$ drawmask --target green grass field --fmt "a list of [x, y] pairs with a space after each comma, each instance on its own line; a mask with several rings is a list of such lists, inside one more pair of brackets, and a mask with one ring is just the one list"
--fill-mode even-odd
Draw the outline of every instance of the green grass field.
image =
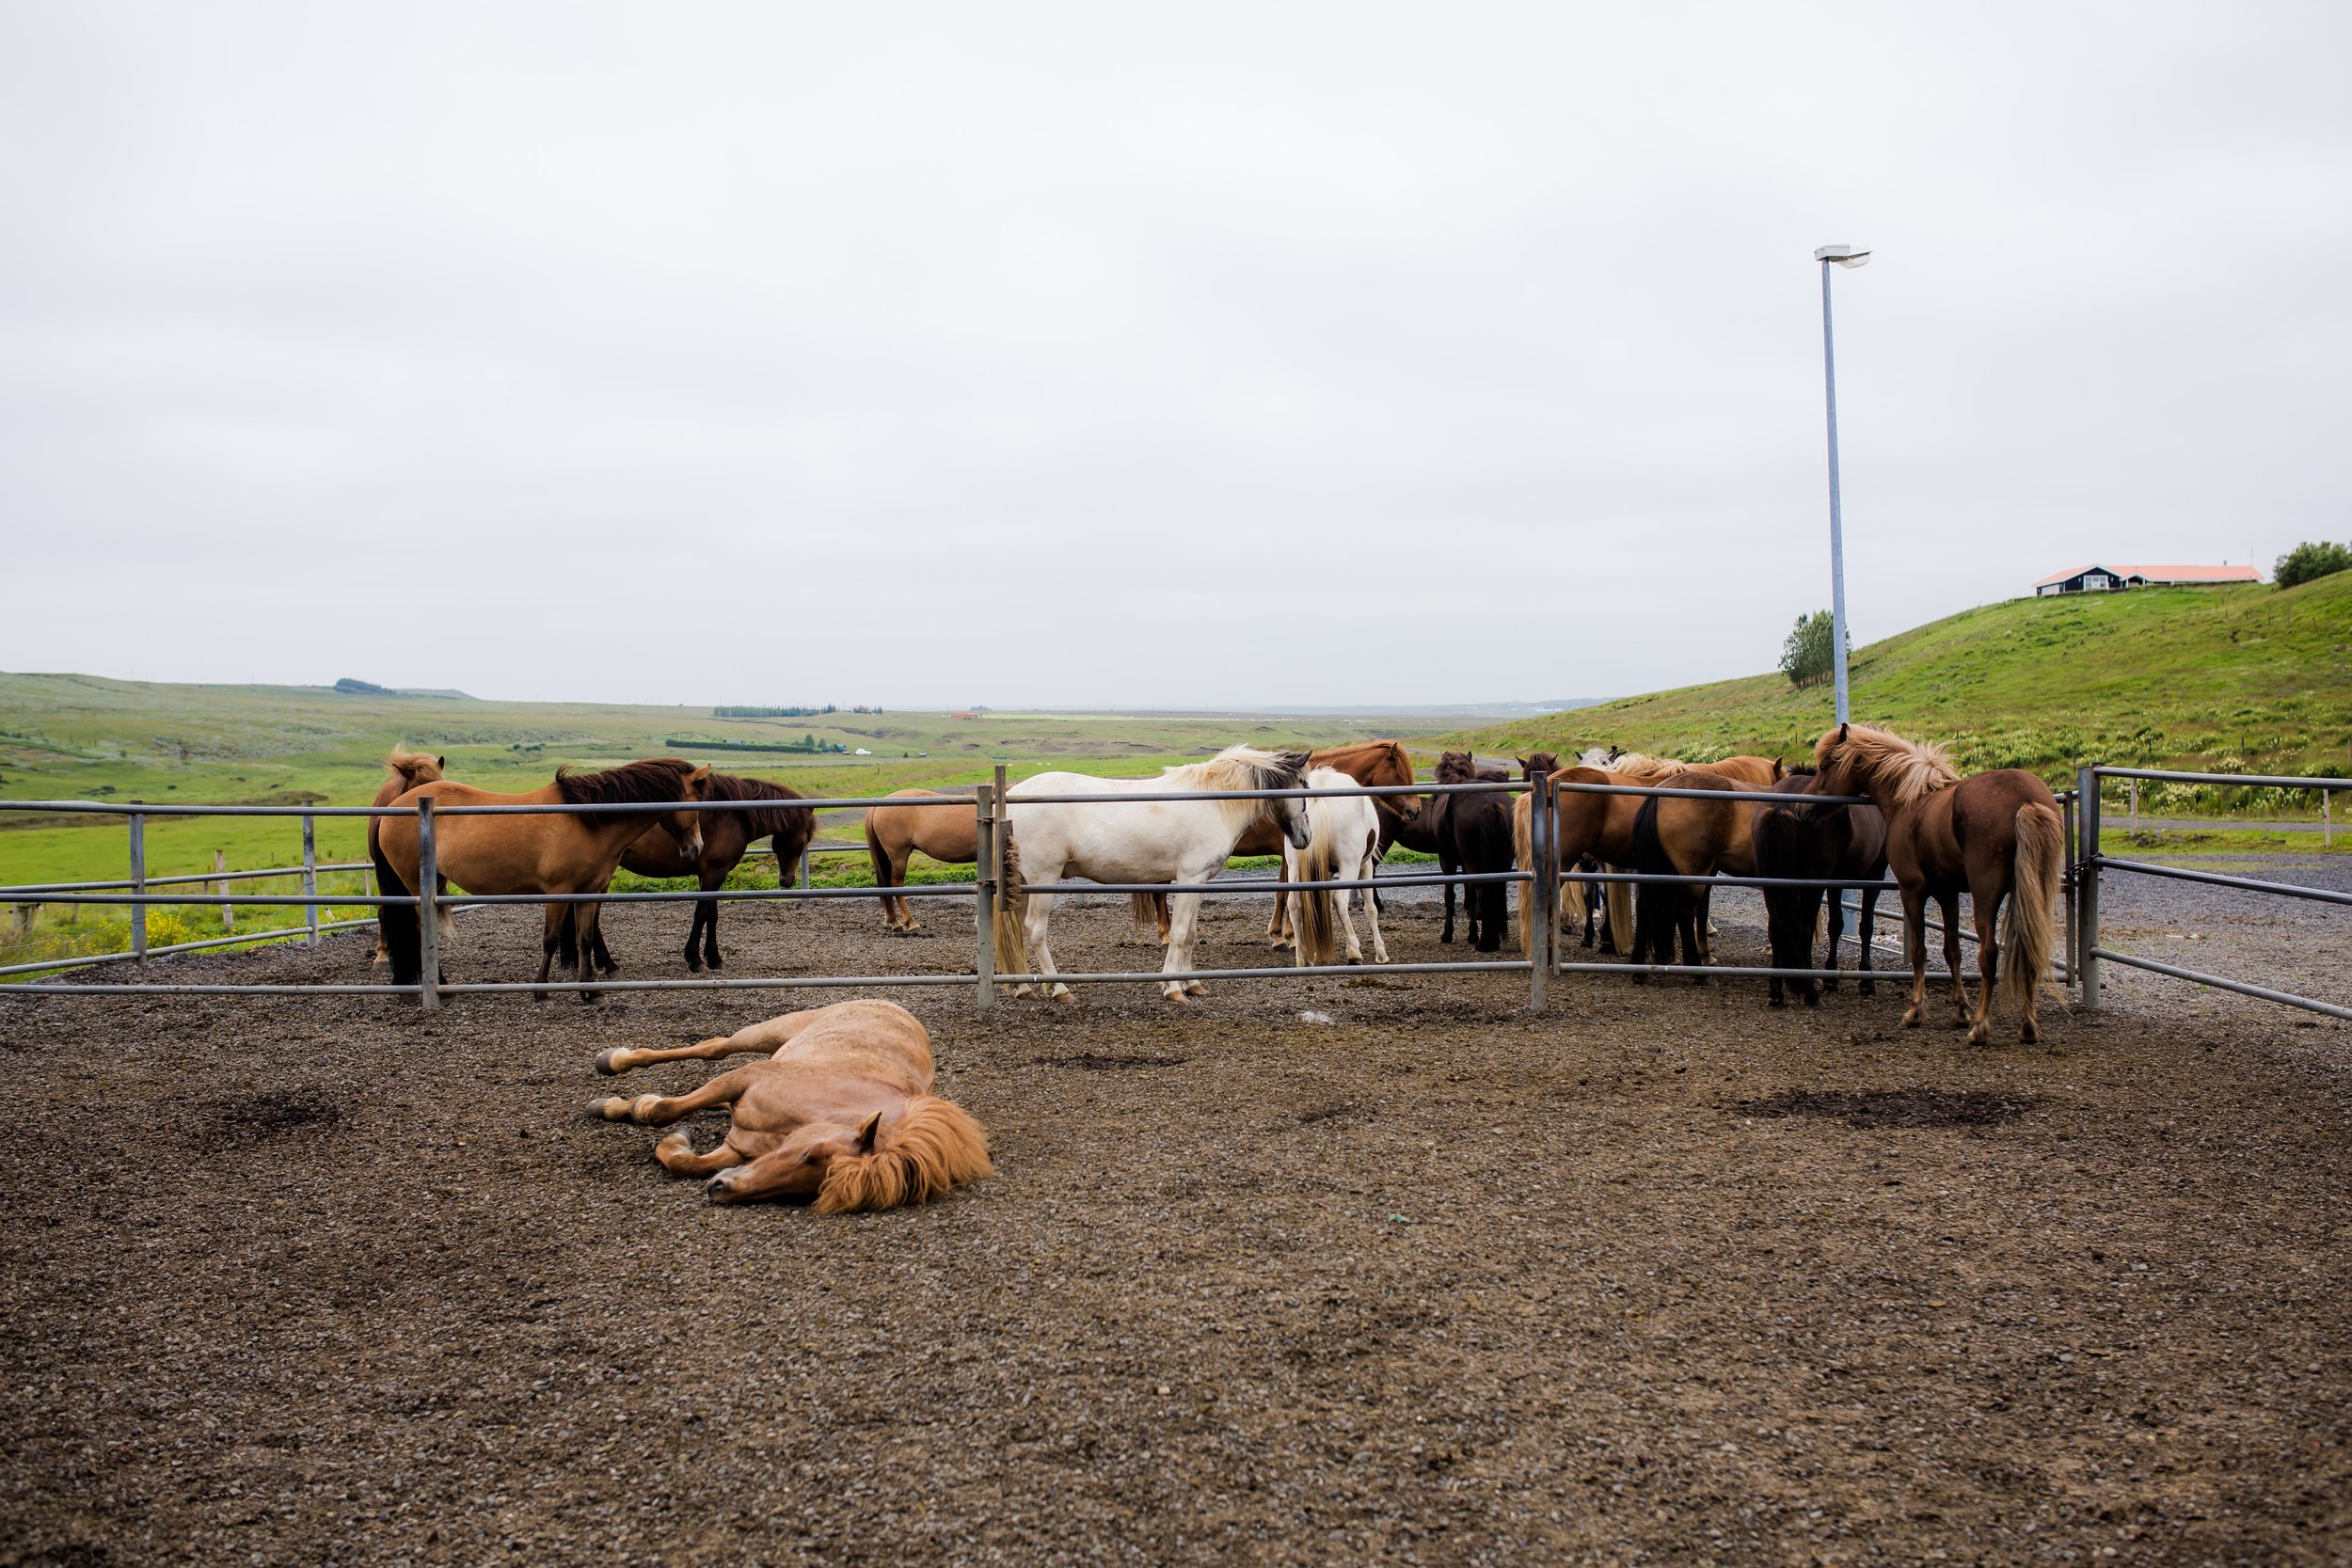
[[[1963, 770], [2026, 767], [2058, 783], [2085, 762], [2200, 770], [2344, 776], [2352, 753], [2352, 572], [2282, 591], [2266, 584], [2208, 589], [2158, 589], [2005, 602], [1961, 613], [1854, 651], [1850, 680], [1855, 718], [1947, 744]], [[1520, 753], [1538, 747], [1567, 751], [1604, 743], [1704, 760], [1745, 752], [1802, 759], [1835, 716], [1830, 688], [1797, 691], [1777, 673], [1660, 692], [1448, 737], [1490, 752]], [[2239, 790], [2202, 794], [2170, 786], [2148, 799], [2151, 812], [2315, 810], [2314, 802]]]

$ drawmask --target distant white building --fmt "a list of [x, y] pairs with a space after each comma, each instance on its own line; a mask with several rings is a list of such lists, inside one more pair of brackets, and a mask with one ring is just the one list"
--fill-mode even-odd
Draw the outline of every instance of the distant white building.
[[2036, 597], [2088, 592], [2107, 592], [2149, 586], [2210, 585], [2260, 581], [2259, 570], [2251, 565], [2118, 564], [2094, 563], [2048, 576], [2033, 585]]

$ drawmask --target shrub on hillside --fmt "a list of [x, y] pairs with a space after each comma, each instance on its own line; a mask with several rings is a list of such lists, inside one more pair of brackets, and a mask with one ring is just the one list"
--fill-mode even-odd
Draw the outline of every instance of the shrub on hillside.
[[2333, 542], [2304, 542], [2279, 559], [2275, 568], [2275, 581], [2280, 588], [2288, 588], [2352, 568], [2352, 548]]
[[1779, 666], [1796, 688], [1803, 689], [1828, 683], [1834, 677], [1834, 619], [1831, 610], [1825, 610], [1807, 615], [1800, 615], [1784, 645]]

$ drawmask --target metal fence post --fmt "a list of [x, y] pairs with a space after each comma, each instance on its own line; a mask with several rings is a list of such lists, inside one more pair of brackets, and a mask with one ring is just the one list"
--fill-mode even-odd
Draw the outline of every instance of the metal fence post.
[[148, 948], [148, 913], [146, 902], [142, 896], [146, 890], [145, 815], [135, 810], [128, 816], [130, 873], [134, 901], [131, 907], [131, 953], [134, 960], [144, 960]]
[[[214, 854], [214, 868], [217, 876], [216, 888], [218, 895], [225, 899], [230, 896], [230, 883], [226, 875], [227, 869], [224, 850], [215, 849]], [[234, 905], [224, 902], [219, 907], [224, 932], [230, 934], [234, 932]]]
[[799, 873], [799, 887], [806, 891], [812, 887], [811, 869], [811, 859], [809, 851], [804, 847], [800, 857]]
[[316, 853], [314, 817], [307, 813], [301, 817], [302, 886], [306, 902], [307, 945], [316, 945], [320, 940], [317, 895]]
[[437, 898], [437, 866], [433, 798], [421, 797], [417, 800], [418, 859], [417, 911], [419, 923], [421, 968], [421, 1005], [429, 1011], [438, 1007], [439, 964]]
[[2099, 1005], [2099, 971], [2095, 951], [2099, 944], [2099, 872], [2101, 818], [2098, 771], [2094, 766], [2078, 770], [2080, 842], [2078, 859], [2076, 958], [2082, 1004], [2086, 1010], [2095, 1010]]
[[980, 784], [976, 795], [976, 973], [977, 979], [977, 1009], [990, 1011], [994, 1002], [993, 941], [995, 905], [994, 847], [996, 826], [993, 785]]
[[1554, 823], [1549, 775], [1537, 773], [1530, 791], [1531, 882], [1524, 907], [1528, 929], [1521, 934], [1531, 960], [1529, 1009], [1539, 1013], [1548, 1007], [1549, 987], [1554, 961], [1553, 947], [1556, 937], [1556, 899], [1558, 887], [1552, 851]]

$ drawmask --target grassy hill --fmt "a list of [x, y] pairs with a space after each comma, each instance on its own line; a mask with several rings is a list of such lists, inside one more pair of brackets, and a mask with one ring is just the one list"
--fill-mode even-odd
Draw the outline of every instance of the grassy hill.
[[[2269, 586], [2155, 590], [2003, 602], [1957, 614], [1854, 651], [1850, 673], [1855, 718], [1948, 744], [1963, 769], [2026, 767], [2055, 780], [2087, 761], [2207, 770], [2343, 775], [2352, 736], [2352, 572], [2283, 590]], [[1489, 753], [1609, 744], [1701, 759], [1754, 751], [1797, 760], [1835, 718], [1832, 689], [1795, 690], [1778, 672], [1660, 692], [1452, 736]]]

